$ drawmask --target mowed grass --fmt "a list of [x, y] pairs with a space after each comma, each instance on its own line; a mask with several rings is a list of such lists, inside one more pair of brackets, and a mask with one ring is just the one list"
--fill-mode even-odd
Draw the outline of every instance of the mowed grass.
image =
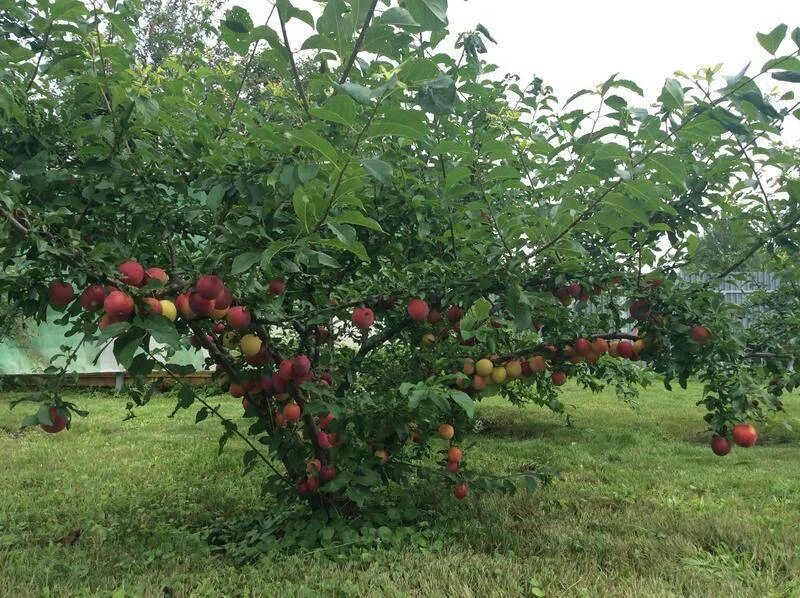
[[[518, 409], [497, 399], [482, 402], [478, 413], [484, 430], [468, 438], [470, 466], [504, 474], [535, 464], [547, 464], [561, 471], [563, 478], [533, 494], [471, 496], [460, 503], [443, 487], [440, 506], [458, 516], [433, 525], [445, 540], [443, 549], [357, 552], [343, 562], [328, 558], [325, 552], [266, 558], [242, 567], [210, 553], [200, 536], [204, 526], [261, 509], [258, 474], [241, 477], [242, 447], [232, 440], [222, 457], [216, 456], [219, 426], [210, 421], [195, 426], [193, 411], [167, 419], [174, 403], [169, 397], [157, 397], [135, 420], [123, 421], [125, 399], [111, 395], [86, 395], [71, 397], [92, 412], [88, 419], [78, 419], [71, 431], [55, 435], [17, 429], [25, 406], [9, 412], [10, 392], [0, 398], [0, 454], [3, 472], [0, 487], [0, 596], [78, 595], [151, 596], [316, 596], [320, 595], [413, 596], [800, 596], [800, 450], [796, 431], [800, 418], [790, 413], [760, 426], [761, 440], [756, 449], [736, 449], [726, 458], [715, 457], [709, 450], [696, 385], [670, 394], [657, 387], [644, 390], [636, 412], [607, 392], [596, 396], [569, 385], [564, 394], [572, 422], [536, 407]], [[78, 543], [63, 547], [57, 540], [77, 527], [84, 531]], [[240, 412], [234, 401], [223, 398], [231, 415]]]

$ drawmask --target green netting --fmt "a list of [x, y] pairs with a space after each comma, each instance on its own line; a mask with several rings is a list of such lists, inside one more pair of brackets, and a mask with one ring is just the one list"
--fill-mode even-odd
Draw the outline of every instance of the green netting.
[[[80, 341], [81, 335], [66, 338], [67, 327], [54, 324], [49, 322], [39, 325], [32, 322], [20, 322], [8, 336], [0, 340], [0, 375], [12, 375], [40, 373], [50, 364], [53, 356], [62, 352], [59, 347], [66, 345], [73, 347]], [[93, 363], [101, 349], [100, 345], [84, 344], [78, 352], [76, 361], [70, 367], [70, 371], [86, 373], [118, 371], [122, 369], [117, 363], [110, 348], [102, 353], [96, 363]], [[171, 361], [172, 363], [193, 365], [199, 370], [204, 369], [203, 356], [197, 351], [181, 351]], [[53, 311], [48, 319], [52, 320], [57, 318], [59, 314]], [[63, 358], [52, 363], [58, 366], [63, 365]]]

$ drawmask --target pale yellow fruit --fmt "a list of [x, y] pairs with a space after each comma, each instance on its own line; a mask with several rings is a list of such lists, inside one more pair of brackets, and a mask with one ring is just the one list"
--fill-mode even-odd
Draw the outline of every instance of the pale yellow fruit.
[[258, 354], [262, 346], [262, 340], [257, 336], [252, 334], [248, 334], [243, 336], [240, 342], [240, 347], [243, 354], [248, 357]]
[[436, 337], [432, 334], [428, 333], [428, 334], [423, 335], [421, 339], [421, 343], [423, 347], [432, 347], [436, 342]]
[[215, 309], [211, 311], [210, 317], [215, 320], [219, 321], [225, 318], [228, 312], [228, 308], [223, 309]]
[[177, 310], [175, 304], [169, 300], [164, 299], [159, 301], [160, 305], [161, 305], [162, 315], [171, 321], [175, 321], [177, 316]]
[[475, 366], [475, 370], [478, 375], [484, 377], [490, 377], [494, 368], [493, 362], [485, 358], [478, 361]]
[[511, 360], [505, 364], [506, 373], [509, 379], [516, 379], [522, 377], [522, 370], [520, 362], [517, 360]]
[[507, 377], [507, 372], [506, 368], [502, 366], [498, 366], [493, 369], [491, 376], [492, 381], [497, 384], [501, 384], [506, 381]]

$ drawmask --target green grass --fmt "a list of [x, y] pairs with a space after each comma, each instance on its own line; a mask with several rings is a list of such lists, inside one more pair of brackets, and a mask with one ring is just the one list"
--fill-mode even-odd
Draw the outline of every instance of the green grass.
[[[471, 466], [504, 473], [535, 463], [551, 465], [563, 473], [562, 479], [534, 494], [472, 496], [461, 504], [443, 491], [441, 501], [459, 513], [458, 523], [440, 531], [447, 541], [440, 551], [373, 551], [337, 563], [320, 553], [268, 558], [242, 568], [209, 552], [199, 535], [204, 526], [253, 512], [259, 504], [257, 475], [241, 477], [242, 448], [232, 440], [222, 457], [216, 455], [219, 427], [208, 421], [196, 426], [189, 411], [167, 420], [173, 401], [158, 397], [132, 421], [122, 422], [124, 399], [90, 394], [74, 398], [91, 411], [90, 418], [76, 421], [72, 431], [56, 435], [17, 429], [24, 407], [9, 412], [6, 404], [15, 394], [0, 396], [0, 454], [3, 474], [0, 489], [0, 596], [113, 594], [118, 596], [247, 595], [502, 596], [535, 594], [537, 588], [549, 596], [799, 596], [800, 590], [800, 453], [797, 434], [783, 427], [787, 422], [798, 428], [800, 419], [787, 415], [762, 425], [760, 446], [718, 459], [709, 451], [696, 386], [670, 394], [658, 388], [644, 390], [639, 411], [634, 411], [608, 393], [595, 396], [568, 386], [563, 400], [571, 406], [572, 423], [538, 408], [518, 409], [495, 399], [482, 403], [478, 415], [486, 425], [469, 454]], [[64, 547], [56, 541], [75, 527], [84, 530], [79, 543]]]

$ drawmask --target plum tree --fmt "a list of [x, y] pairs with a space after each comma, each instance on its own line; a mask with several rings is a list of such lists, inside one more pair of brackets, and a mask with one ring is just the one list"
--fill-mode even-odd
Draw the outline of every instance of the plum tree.
[[[510, 479], [472, 470], [450, 432], [468, 430], [478, 401], [491, 394], [564, 412], [558, 389], [569, 380], [593, 391], [611, 383], [626, 397], [654, 371], [667, 385], [701, 379], [706, 423], [718, 455], [730, 437], [744, 446], [755, 442], [755, 431], [740, 426], [784, 407], [780, 397], [800, 381], [789, 366], [800, 353], [797, 331], [800, 195], [798, 150], [780, 140], [781, 130], [799, 115], [789, 87], [800, 79], [799, 32], [780, 26], [758, 38], [770, 56], [761, 68], [723, 79], [715, 69], [669, 78], [653, 103], [633, 81], [615, 76], [562, 102], [544, 81], [496, 77], [485, 59], [490, 34], [481, 26], [458, 37], [457, 56], [448, 55], [445, 0], [384, 3], [324, 2], [318, 18], [283, 0], [268, 23], [257, 26], [239, 6], [228, 10], [210, 42], [226, 49], [226, 61], [212, 61], [202, 47], [187, 62], [165, 59], [155, 67], [139, 62], [133, 43], [137, 17], [135, 2], [90, 7], [18, 0], [0, 21], [4, 42], [0, 73], [0, 299], [20, 314], [43, 322], [54, 307], [70, 336], [91, 343], [111, 343], [117, 360], [137, 379], [130, 391], [134, 407], [145, 405], [157, 386], [148, 376], [158, 371], [177, 383], [178, 409], [196, 408], [198, 423], [213, 417], [222, 424], [221, 448], [233, 437], [245, 443], [244, 467], [265, 470], [265, 492], [335, 514], [350, 514], [376, 506], [376, 487], [442, 482], [461, 498], [479, 490], [509, 490]], [[737, 276], [756, 256], [790, 281], [775, 294], [755, 297], [766, 307], [747, 330], [716, 284]], [[181, 377], [191, 369], [173, 362], [177, 350], [203, 349], [217, 385], [243, 405], [245, 422], [225, 416], [204, 393], [193, 391]], [[724, 269], [708, 270], [697, 238], [717, 221], [744, 220], [752, 232]], [[43, 407], [24, 424], [54, 426], [82, 411], [62, 398], [56, 375], [49, 390], [32, 395]], [[267, 102], [241, 92], [259, 63], [275, 68]], [[294, 18], [315, 29], [305, 40], [290, 40], [285, 25]], [[708, 279], [695, 282], [681, 275], [689, 264]], [[515, 479], [530, 487], [542, 476], [528, 471]], [[297, 46], [314, 69], [298, 65]]]

